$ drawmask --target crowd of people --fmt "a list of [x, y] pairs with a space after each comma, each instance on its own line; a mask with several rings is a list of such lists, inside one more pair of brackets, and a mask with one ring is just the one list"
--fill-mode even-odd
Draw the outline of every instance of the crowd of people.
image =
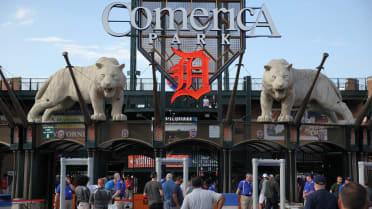
[[361, 185], [357, 183], [353, 183], [350, 177], [345, 178], [345, 182], [342, 184], [342, 177], [338, 176], [337, 178], [337, 182], [332, 185], [330, 190], [326, 190], [326, 186], [327, 184], [325, 176], [317, 176], [313, 179], [311, 175], [306, 176], [307, 183], [306, 181], [303, 192], [304, 203], [305, 209], [316, 209], [320, 208], [329, 209], [368, 209], [370, 204], [371, 199], [371, 195], [370, 191], [366, 187]]
[[[330, 188], [330, 190], [326, 190], [327, 181], [324, 176], [319, 175], [314, 178], [310, 175], [306, 175], [306, 181], [302, 184], [299, 180], [299, 188], [304, 205], [304, 209], [369, 209], [369, 203], [372, 202], [372, 189], [353, 182], [350, 177], [345, 178], [344, 184], [342, 177], [338, 176], [336, 181]], [[259, 209], [277, 209], [280, 201], [280, 176], [271, 174], [271, 175], [264, 173], [260, 178], [258, 188], [259, 194], [258, 199], [259, 205]], [[240, 181], [237, 187], [236, 194], [240, 195], [240, 208], [245, 209], [253, 209], [253, 177], [251, 173], [247, 173], [246, 178]]]
[[[133, 208], [133, 202], [132, 202], [134, 191], [133, 192], [134, 186], [133, 176], [127, 176], [122, 179], [119, 173], [115, 173], [112, 177], [99, 178], [96, 185], [87, 186], [89, 179], [87, 176], [78, 176], [74, 178], [74, 185], [71, 181], [71, 177], [66, 177], [65, 196], [65, 209], [73, 209], [73, 192], [76, 196], [75, 204], [77, 209], [89, 209], [93, 204], [93, 208], [102, 209], [106, 209], [110, 205], [115, 205], [117, 209]], [[54, 207], [55, 209], [59, 201], [61, 190], [59, 184], [56, 188], [56, 194], [54, 200]]]
[[[163, 181], [158, 181], [157, 172], [152, 172], [149, 180], [145, 185], [143, 195], [150, 209], [213, 209], [217, 205], [218, 209], [222, 208], [226, 198], [221, 194], [216, 192], [216, 181], [209, 181], [208, 185], [203, 181], [202, 177], [197, 176], [192, 178], [186, 188], [182, 188], [183, 178], [172, 174], [168, 173]], [[73, 185], [70, 178], [66, 177], [65, 198], [66, 209], [73, 209], [72, 194], [75, 193], [76, 197], [76, 205], [78, 209], [88, 209], [92, 207], [98, 209], [108, 209], [110, 204], [119, 209], [133, 208], [133, 178], [128, 176], [123, 180], [119, 173], [115, 173], [113, 179], [103, 178], [99, 178], [96, 185], [87, 186], [89, 179], [87, 176], [79, 176], [75, 178], [75, 182]], [[337, 182], [330, 186], [330, 190], [326, 190], [327, 183], [325, 176], [313, 176], [307, 175], [305, 184], [299, 184], [304, 188], [299, 188], [302, 193], [305, 209], [368, 209], [372, 196], [371, 190], [351, 181], [351, 178], [347, 177], [344, 183], [342, 177], [337, 177]], [[264, 173], [262, 176], [258, 186], [258, 191], [259, 209], [277, 209], [280, 201], [280, 176]], [[253, 209], [253, 177], [251, 173], [247, 173], [245, 178], [238, 183], [236, 194], [240, 196], [240, 208], [245, 209]], [[60, 185], [56, 187], [55, 206], [58, 202], [61, 190]]]
[[[274, 209], [278, 208], [278, 204], [280, 200], [280, 195], [279, 184], [280, 176], [271, 174], [270, 177], [268, 174], [264, 173], [261, 180], [259, 184], [259, 209], [265, 209], [263, 208], [269, 209], [273, 208]], [[251, 209], [253, 206], [253, 197], [252, 199], [253, 191], [253, 177], [251, 173], [247, 173], [246, 178], [240, 181], [237, 189], [235, 194], [240, 195], [240, 205], [242, 209]]]
[[[109, 177], [99, 178], [96, 185], [91, 185], [87, 186], [89, 179], [87, 176], [75, 176], [73, 184], [70, 177], [66, 177], [65, 196], [65, 209], [73, 209], [73, 192], [76, 196], [75, 204], [77, 209], [87, 209], [92, 207], [98, 209], [115, 208], [120, 209], [133, 208], [133, 192], [134, 184], [133, 177], [128, 176], [122, 179], [119, 173], [115, 173], [112, 178]], [[210, 202], [210, 205], [214, 205], [218, 201], [220, 197], [223, 198], [221, 194], [216, 193], [216, 181], [209, 179], [205, 181], [200, 177], [195, 185], [192, 184], [192, 178], [186, 188], [182, 188], [183, 178], [180, 176], [175, 176], [170, 173], [160, 182], [157, 181], [157, 176], [154, 171], [151, 175], [151, 180], [146, 183], [144, 189], [144, 197], [151, 208], [177, 209], [181, 208], [196, 208], [184, 204], [184, 198], [192, 192], [197, 190], [198, 188], [207, 191], [207, 197], [218, 197], [215, 202]], [[56, 194], [54, 200], [54, 208], [56, 208], [57, 204], [59, 204], [61, 189], [59, 184], [56, 188]], [[215, 192], [215, 196], [210, 194]], [[204, 195], [204, 191], [200, 193]]]
[[177, 176], [176, 178], [170, 173], [166, 175], [165, 183], [157, 182], [157, 173], [153, 172], [151, 175], [151, 180], [146, 183], [144, 190], [144, 197], [149, 199], [149, 209], [208, 209], [213, 209], [217, 203], [217, 209], [221, 209], [224, 204], [225, 198], [222, 194], [215, 192], [215, 181], [208, 187], [210, 188], [206, 188], [203, 179], [199, 176], [193, 177], [184, 192], [181, 187], [183, 180], [181, 176]]

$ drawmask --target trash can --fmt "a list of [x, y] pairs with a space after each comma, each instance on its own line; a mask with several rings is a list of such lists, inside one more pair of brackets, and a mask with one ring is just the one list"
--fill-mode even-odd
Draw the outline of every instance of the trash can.
[[0, 194], [0, 209], [11, 209], [12, 205], [11, 195], [5, 194]]
[[225, 202], [223, 207], [221, 208], [226, 209], [238, 209], [239, 207], [239, 199], [237, 194], [233, 193], [224, 193], [222, 194], [225, 198]]

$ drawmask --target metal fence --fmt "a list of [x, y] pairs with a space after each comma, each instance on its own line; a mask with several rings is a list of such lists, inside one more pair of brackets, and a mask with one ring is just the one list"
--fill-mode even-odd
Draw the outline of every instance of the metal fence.
[[[330, 78], [330, 79], [336, 86], [340, 91], [349, 90], [358, 90], [362, 91], [367, 90], [367, 79], [365, 78]], [[260, 78], [252, 78], [252, 90], [261, 90], [262, 88], [262, 79]]]
[[[9, 78], [8, 82], [13, 90], [31, 91], [39, 89], [48, 78]], [[340, 91], [348, 90], [352, 90], [361, 91], [367, 90], [367, 78], [330, 78], [336, 86]], [[137, 91], [146, 91], [153, 90], [153, 83], [152, 78], [138, 78], [136, 88]], [[262, 78], [252, 78], [251, 81], [252, 86], [252, 90], [258, 91], [262, 89]], [[231, 77], [228, 81], [228, 85], [226, 85], [224, 78], [222, 81], [222, 90], [232, 90], [234, 85], [235, 79]], [[238, 83], [237, 90], [244, 90], [244, 79], [240, 78]], [[218, 90], [218, 82], [216, 79], [210, 86], [211, 90], [214, 91]], [[166, 81], [165, 88], [166, 92], [174, 91], [174, 87], [173, 87]], [[0, 80], [0, 90], [6, 90], [5, 86], [2, 80]], [[160, 79], [157, 79], [157, 90], [160, 91], [161, 87]], [[201, 84], [196, 81], [193, 85], [197, 90]]]

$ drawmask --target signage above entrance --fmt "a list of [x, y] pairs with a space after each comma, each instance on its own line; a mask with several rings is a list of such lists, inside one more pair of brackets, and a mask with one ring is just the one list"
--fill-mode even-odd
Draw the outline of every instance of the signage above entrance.
[[[152, 27], [154, 31], [163, 31], [161, 30], [174, 31], [180, 30], [183, 31], [191, 31], [191, 30], [204, 32], [207, 29], [213, 31], [235, 31], [240, 30], [249, 32], [246, 37], [258, 37], [262, 36], [269, 37], [280, 37], [280, 36], [264, 3], [261, 7], [249, 7], [238, 10], [234, 8], [215, 8], [207, 10], [205, 7], [194, 8], [189, 11], [182, 7], [174, 8], [167, 7], [163, 8], [156, 8], [152, 11], [147, 7], [142, 6], [132, 9], [129, 3], [114, 2], [108, 5], [104, 10], [102, 20], [104, 28], [110, 35], [118, 37], [127, 36], [131, 33], [129, 32], [116, 32], [111, 29], [109, 22], [123, 22], [130, 23], [131, 26], [137, 30], [142, 31]], [[114, 8], [123, 8], [127, 9], [130, 20], [109, 20], [110, 11]], [[270, 35], [256, 35], [256, 27], [264, 27], [269, 29], [271, 33]], [[220, 15], [224, 15], [228, 22], [225, 20], [228, 28], [222, 28], [219, 21]], [[255, 22], [249, 22], [245, 21], [246, 11], [251, 16], [257, 15]], [[231, 34], [223, 34], [221, 41], [222, 44], [231, 44], [228, 40]], [[138, 14], [145, 17], [139, 24], [136, 18]], [[179, 39], [176, 33], [173, 38], [178, 41], [174, 43], [180, 44]], [[203, 18], [208, 18], [205, 22], [199, 21]], [[265, 22], [261, 22], [261, 18], [265, 18]], [[152, 38], [157, 38], [156, 33], [150, 33], [155, 34]], [[203, 1], [196, 1], [193, 3], [199, 3]], [[160, 2], [154, 2], [154, 4], [158, 4]], [[220, 4], [225, 3], [223, 0]], [[176, 1], [172, 1], [172, 3], [176, 3]], [[183, 4], [186, 2], [178, 2]], [[168, 17], [164, 17], [166, 13]], [[201, 38], [205, 36], [198, 36]], [[166, 22], [163, 20], [166, 18]]]
[[[102, 20], [103, 26], [107, 33], [115, 37], [132, 36], [138, 37], [138, 48], [145, 58], [154, 63], [156, 69], [160, 71], [176, 90], [173, 100], [180, 95], [188, 95], [196, 98], [208, 91], [207, 87], [215, 80], [245, 51], [245, 38], [266, 37], [277, 38], [281, 37], [275, 25], [265, 4], [260, 7], [245, 7], [245, 0], [192, 0], [188, 1], [172, 0], [161, 1], [145, 0], [139, 0], [137, 8], [127, 3], [117, 2], [109, 4], [104, 10]], [[187, 72], [180, 67], [181, 62], [185, 54], [189, 54], [201, 51], [205, 54], [206, 59], [197, 58], [193, 59], [190, 65], [199, 67], [203, 65], [207, 66], [208, 72], [196, 72], [192, 70], [193, 77], [185, 82], [180, 76], [187, 77]], [[193, 94], [184, 92], [192, 89], [199, 93]], [[116, 31], [112, 28], [118, 29], [113, 24], [121, 27], [123, 31]], [[135, 34], [131, 34], [134, 30]]]

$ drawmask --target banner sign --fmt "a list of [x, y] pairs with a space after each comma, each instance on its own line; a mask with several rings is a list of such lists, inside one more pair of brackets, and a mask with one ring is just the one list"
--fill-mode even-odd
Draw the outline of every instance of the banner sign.
[[85, 140], [85, 125], [83, 124], [56, 124], [54, 125], [43, 125], [41, 130], [42, 134], [42, 139], [74, 139]]
[[[328, 131], [326, 126], [316, 125], [302, 125], [300, 128], [300, 140], [328, 140]], [[256, 130], [256, 137], [260, 139], [277, 140], [284, 140], [285, 136], [285, 129], [284, 125], [265, 124], [262, 131], [262, 129]], [[328, 122], [328, 118], [318, 113], [309, 111], [305, 111], [305, 112], [302, 118], [302, 123], [311, 123], [324, 124]], [[272, 114], [275, 121], [280, 116], [280, 109], [276, 109], [274, 107]], [[291, 114], [294, 119], [297, 110], [291, 110]], [[295, 129], [291, 130], [291, 135], [295, 136]]]
[[150, 168], [154, 167], [154, 162], [153, 158], [143, 155], [129, 155], [128, 158], [128, 168], [145, 168], [150, 167]]
[[[150, 157], [143, 155], [129, 155], [128, 158], [128, 168], [150, 168], [154, 167], [154, 159]], [[166, 155], [166, 158], [177, 158], [181, 159], [190, 157], [187, 155]], [[183, 164], [167, 164], [166, 167], [183, 167]]]

